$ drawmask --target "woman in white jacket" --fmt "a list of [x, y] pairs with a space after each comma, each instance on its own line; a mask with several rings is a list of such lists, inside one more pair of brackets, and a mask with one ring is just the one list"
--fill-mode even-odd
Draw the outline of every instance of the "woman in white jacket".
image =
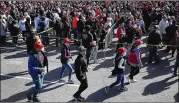
[[165, 39], [166, 33], [165, 29], [167, 29], [165, 28], [169, 26], [169, 21], [168, 23], [167, 16], [165, 14], [162, 18], [162, 19], [159, 23], [159, 31], [161, 32], [162, 36], [162, 41], [166, 40]]
[[27, 40], [25, 39], [26, 37], [26, 29], [25, 24], [26, 20], [24, 16], [21, 16], [21, 20], [19, 22], [19, 27], [22, 33], [23, 39], [23, 40]]

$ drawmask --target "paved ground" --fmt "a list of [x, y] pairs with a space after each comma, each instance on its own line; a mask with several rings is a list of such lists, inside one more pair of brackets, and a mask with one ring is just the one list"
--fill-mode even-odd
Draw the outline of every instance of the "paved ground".
[[[179, 92], [178, 91], [178, 77], [172, 77], [172, 69], [175, 62], [175, 58], [170, 58], [170, 55], [166, 55], [163, 50], [159, 50], [159, 53], [162, 59], [161, 63], [157, 65], [153, 64], [147, 65], [147, 57], [145, 45], [142, 45], [143, 57], [144, 68], [142, 68], [139, 74], [135, 78], [139, 81], [136, 83], [128, 85], [129, 84], [125, 83], [129, 90], [129, 91], [121, 93], [116, 89], [119, 87], [115, 87], [111, 92], [111, 95], [104, 94], [104, 87], [110, 84], [115, 81], [115, 78], [109, 78], [111, 71], [113, 68], [114, 48], [116, 48], [112, 45], [106, 54], [106, 59], [104, 60], [103, 56], [103, 52], [99, 52], [99, 64], [91, 64], [92, 69], [89, 70], [88, 75], [89, 87], [82, 95], [87, 98], [86, 102], [171, 102], [178, 101]], [[21, 46], [17, 47], [9, 46], [6, 48], [1, 48], [1, 101], [12, 102], [27, 102], [26, 96], [26, 92], [29, 88], [33, 87], [30, 77], [27, 72], [27, 63], [28, 59], [24, 45], [20, 41]], [[49, 72], [46, 76], [46, 81], [43, 88], [42, 92], [40, 95], [42, 102], [68, 102], [72, 101], [72, 96], [77, 90], [79, 86], [79, 83], [76, 78], [74, 73], [72, 77], [76, 83], [74, 85], [70, 85], [58, 82], [59, 73], [60, 71], [59, 67], [61, 67], [60, 58], [60, 48], [56, 48], [52, 43], [51, 46], [46, 47], [46, 51], [48, 52], [49, 62], [50, 67]], [[75, 46], [72, 46], [72, 51], [73, 59], [76, 60], [77, 51], [75, 50]], [[129, 66], [126, 66], [125, 78], [129, 73], [130, 69]], [[64, 80], [67, 80], [67, 76], [64, 74]], [[72, 65], [75, 61], [71, 61]]]

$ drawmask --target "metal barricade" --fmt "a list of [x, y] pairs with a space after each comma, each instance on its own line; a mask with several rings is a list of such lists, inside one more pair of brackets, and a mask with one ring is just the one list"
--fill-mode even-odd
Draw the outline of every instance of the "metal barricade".
[[118, 21], [114, 24], [113, 25], [109, 30], [105, 38], [105, 43], [104, 56], [104, 60], [106, 56], [106, 52], [110, 44], [112, 43], [114, 34], [114, 28], [115, 30], [117, 26], [118, 27], [119, 24], [118, 23], [121, 17], [125, 17], [129, 15], [126, 15], [130, 12], [126, 10], [125, 10], [121, 12], [120, 13], [120, 17]]

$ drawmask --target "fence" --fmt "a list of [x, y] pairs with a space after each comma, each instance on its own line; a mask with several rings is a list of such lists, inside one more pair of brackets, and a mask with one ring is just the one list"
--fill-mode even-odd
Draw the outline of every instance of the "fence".
[[114, 31], [118, 26], [119, 24], [118, 23], [121, 17], [127, 18], [126, 17], [129, 12], [130, 11], [123, 10], [125, 11], [121, 11], [120, 13], [120, 17], [118, 21], [114, 24], [113, 25], [108, 31], [107, 35], [106, 33], [105, 42], [104, 55], [104, 60], [106, 56], [106, 52], [110, 44], [112, 43], [114, 34], [115, 34]]

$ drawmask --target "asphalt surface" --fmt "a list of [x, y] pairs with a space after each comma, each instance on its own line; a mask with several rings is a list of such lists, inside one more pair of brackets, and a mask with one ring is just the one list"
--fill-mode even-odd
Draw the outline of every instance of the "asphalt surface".
[[[125, 92], [121, 92], [118, 90], [118, 86], [114, 88], [110, 91], [110, 95], [106, 95], [104, 91], [104, 87], [109, 85], [114, 82], [117, 78], [109, 78], [111, 71], [114, 67], [113, 62], [115, 48], [114, 44], [110, 46], [106, 53], [106, 57], [105, 59], [102, 51], [98, 52], [99, 63], [89, 65], [92, 67], [87, 74], [88, 78], [89, 87], [82, 94], [86, 99], [87, 102], [173, 102], [178, 101], [179, 92], [178, 91], [178, 81], [179, 81], [178, 77], [172, 77], [172, 69], [175, 63], [176, 53], [174, 58], [171, 58], [171, 54], [167, 54], [161, 49], [158, 51], [161, 57], [162, 61], [158, 64], [147, 64], [148, 57], [147, 50], [145, 44], [143, 44], [142, 47], [143, 56], [142, 61], [145, 66], [141, 69], [139, 74], [134, 78], [139, 81], [136, 83], [128, 84], [125, 78], [125, 82], [126, 86], [129, 90]], [[18, 47], [12, 46], [12, 44], [8, 43], [8, 47], [1, 48], [1, 101], [6, 102], [27, 102], [26, 95], [28, 89], [34, 86], [30, 77], [27, 71], [27, 67], [28, 57], [26, 53], [26, 48], [23, 42], [21, 40]], [[39, 96], [42, 102], [73, 102], [72, 96], [78, 89], [80, 83], [76, 78], [75, 74], [72, 75], [72, 78], [75, 82], [75, 84], [65, 84], [65, 82], [58, 82], [59, 74], [61, 65], [60, 58], [60, 48], [55, 47], [53, 43], [44, 49], [48, 52], [49, 66], [49, 72], [46, 76], [44, 85], [42, 90]], [[73, 61], [71, 61], [72, 66], [77, 55], [76, 47], [72, 45], [72, 49]], [[125, 77], [129, 76], [130, 67], [126, 65]], [[67, 81], [67, 73], [65, 73], [63, 80]]]

